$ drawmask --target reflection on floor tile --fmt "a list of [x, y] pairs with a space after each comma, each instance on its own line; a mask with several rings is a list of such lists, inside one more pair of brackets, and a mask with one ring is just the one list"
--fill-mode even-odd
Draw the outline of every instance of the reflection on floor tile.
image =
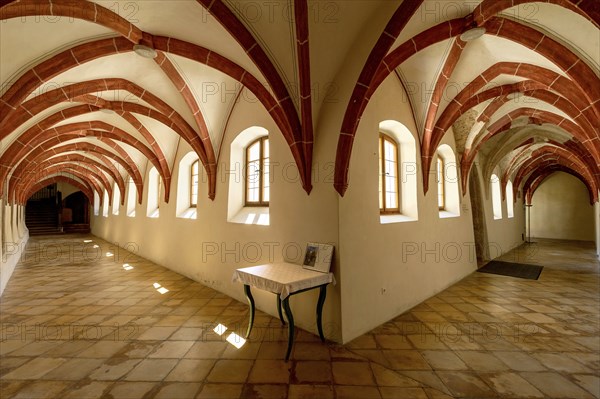
[[[71, 249], [81, 247], [84, 239], [89, 239], [105, 253], [116, 248], [94, 236], [32, 237], [26, 255], [17, 267], [0, 302], [0, 395], [2, 399], [25, 398], [91, 399], [96, 398], [190, 399], [241, 398], [404, 398], [591, 398], [600, 396], [599, 265], [591, 244], [540, 240], [535, 246], [524, 246], [503, 256], [502, 260], [545, 265], [539, 281], [476, 273], [401, 315], [343, 346], [331, 343], [322, 344], [316, 336], [300, 330], [289, 362], [283, 362], [287, 341], [287, 331], [277, 319], [258, 311], [252, 338], [239, 350], [212, 330], [220, 322], [241, 335], [246, 325], [247, 305], [126, 251], [118, 251], [134, 269], [126, 270], [112, 257], [90, 257], [91, 251], [63, 251], [69, 256], [44, 259], [43, 246]], [[170, 291], [162, 295], [157, 291], [154, 282]]]

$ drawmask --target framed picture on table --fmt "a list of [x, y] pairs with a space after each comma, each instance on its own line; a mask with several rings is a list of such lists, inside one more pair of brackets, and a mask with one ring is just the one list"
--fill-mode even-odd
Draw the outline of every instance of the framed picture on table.
[[303, 264], [302, 266], [306, 269], [324, 273], [329, 273], [330, 268], [333, 257], [334, 249], [333, 245], [317, 243], [308, 243], [306, 247]]

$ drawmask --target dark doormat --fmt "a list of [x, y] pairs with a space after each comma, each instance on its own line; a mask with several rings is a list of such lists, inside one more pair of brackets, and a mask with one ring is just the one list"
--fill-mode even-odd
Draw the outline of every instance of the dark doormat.
[[492, 261], [476, 271], [483, 273], [485, 273], [502, 275], [526, 279], [537, 280], [543, 270], [543, 266], [497, 261]]

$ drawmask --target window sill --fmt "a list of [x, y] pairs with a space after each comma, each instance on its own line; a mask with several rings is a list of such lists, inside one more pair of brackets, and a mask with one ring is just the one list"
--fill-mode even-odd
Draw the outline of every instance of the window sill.
[[270, 225], [269, 207], [243, 207], [238, 213], [228, 220], [229, 223], [234, 223], [250, 225], [261, 225], [266, 226]]
[[439, 218], [442, 219], [452, 218], [456, 218], [460, 217], [460, 214], [458, 214], [444, 210], [440, 210], [442, 211], [439, 211]]
[[185, 210], [178, 215], [177, 216], [178, 218], [189, 219], [197, 219], [197, 209], [195, 208], [189, 208]]
[[392, 215], [380, 215], [380, 224], [389, 224], [400, 223], [413, 222], [418, 221], [418, 219], [405, 215], [399, 214], [396, 214]]
[[150, 218], [158, 218], [160, 214], [160, 213], [159, 209], [157, 209], [153, 211], [147, 215]]

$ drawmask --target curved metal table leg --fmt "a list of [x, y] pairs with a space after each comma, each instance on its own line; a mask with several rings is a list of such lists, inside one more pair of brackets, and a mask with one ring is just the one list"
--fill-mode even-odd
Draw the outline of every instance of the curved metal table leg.
[[317, 324], [319, 335], [321, 339], [322, 343], [323, 341], [324, 343], [325, 339], [323, 332], [322, 323], [322, 311], [323, 307], [326, 297], [326, 291], [327, 285], [322, 285], [320, 288], [319, 299], [318, 297], [317, 308]]
[[288, 327], [288, 346], [285, 359], [286, 363], [288, 361], [290, 356], [294, 338], [294, 321], [291, 309], [289, 303], [289, 296], [283, 300], [283, 305], [287, 319], [289, 324]]
[[286, 324], [283, 318], [282, 310], [282, 306], [281, 295], [279, 294], [277, 294], [277, 307], [279, 318], [283, 326]]
[[254, 300], [251, 293], [250, 286], [248, 285], [244, 285], [244, 291], [247, 299], [250, 306], [249, 322], [247, 332], [245, 338], [248, 339], [250, 335], [253, 326], [255, 311], [255, 305]]

